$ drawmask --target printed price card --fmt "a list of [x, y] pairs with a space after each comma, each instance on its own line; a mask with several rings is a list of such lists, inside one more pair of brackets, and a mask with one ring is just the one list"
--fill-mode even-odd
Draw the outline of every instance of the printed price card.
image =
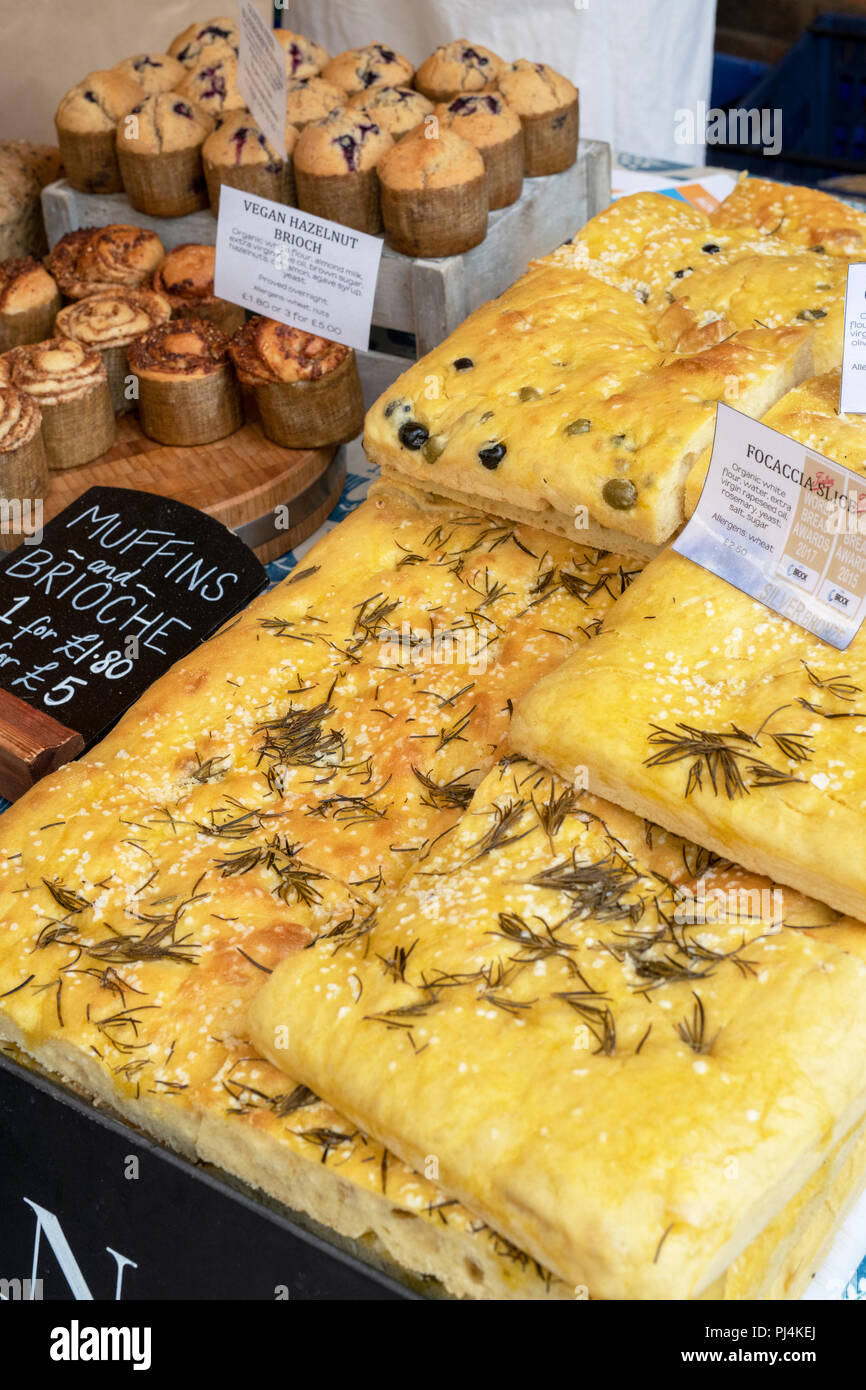
[[849, 265], [846, 292], [840, 408], [841, 413], [866, 413], [866, 263], [857, 263]]
[[866, 616], [866, 480], [801, 444], [720, 402], [708, 475], [695, 513], [672, 548], [836, 648], [846, 650]]
[[375, 290], [383, 244], [381, 239], [223, 184], [221, 191], [216, 245], [215, 294], [254, 312], [361, 350], [367, 350]]
[[285, 126], [286, 122], [287, 75], [285, 52], [251, 0], [239, 0], [240, 35], [238, 65], [238, 86], [252, 115], [270, 144], [282, 159], [286, 158]]

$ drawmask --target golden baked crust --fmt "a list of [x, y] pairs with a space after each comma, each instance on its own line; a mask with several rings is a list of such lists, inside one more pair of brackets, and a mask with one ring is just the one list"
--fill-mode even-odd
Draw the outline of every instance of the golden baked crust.
[[814, 327], [813, 354], [817, 371], [840, 364], [846, 268], [822, 255], [795, 247], [781, 237], [751, 228], [716, 226], [704, 212], [658, 194], [644, 193], [621, 199], [593, 219], [570, 242], [533, 265], [575, 265], [619, 288], [631, 292], [659, 315], [657, 333], [661, 346], [691, 353], [756, 325], [774, 328], [809, 323]]
[[183, 1150], [214, 1161], [353, 1236], [372, 1231], [408, 1266], [447, 1278], [452, 1291], [493, 1296], [545, 1296], [559, 1288], [530, 1261], [338, 1115], [254, 1054], [245, 1029], [243, 1011], [269, 968], [320, 931], [356, 925], [456, 821], [501, 743], [510, 718], [510, 700], [575, 642], [586, 642], [631, 575], [616, 557], [587, 555], [533, 532], [429, 502], [378, 493], [307, 554], [298, 570], [157, 683], [98, 747], [38, 786], [0, 819], [0, 1029], [3, 1035]]
[[0, 262], [0, 313], [4, 316], [27, 312], [31, 310], [49, 306], [56, 300], [58, 308], [60, 301], [56, 283], [39, 261], [32, 257], [11, 258]]
[[735, 188], [710, 216], [712, 225], [755, 227], [795, 246], [834, 256], [862, 259], [866, 254], [866, 215], [827, 193], [803, 186], [786, 185], [742, 174]]
[[415, 87], [434, 102], [448, 101], [458, 94], [491, 90], [497, 86], [500, 73], [504, 65], [501, 59], [489, 49], [465, 39], [458, 39], [438, 47], [421, 65], [415, 75]]
[[189, 70], [178, 90], [180, 94], [212, 116], [216, 116], [220, 111], [245, 108], [246, 102], [237, 85], [237, 58], [223, 49], [205, 50], [196, 66]]
[[115, 64], [113, 70], [127, 73], [138, 82], [145, 96], [176, 90], [186, 75], [186, 69], [177, 59], [166, 54], [141, 53], [126, 58]]
[[[265, 166], [270, 172], [278, 172], [284, 168], [284, 162], [268, 142], [250, 113], [245, 110], [235, 110], [217, 118], [216, 128], [207, 138], [202, 147], [202, 159], [213, 168], [234, 168], [253, 165]], [[295, 126], [286, 122], [285, 135], [287, 157], [291, 158], [300, 133]]]
[[443, 1188], [569, 1283], [597, 1298], [688, 1298], [725, 1291], [724, 1274], [793, 1200], [808, 1201], [811, 1177], [863, 1120], [866, 1090], [858, 1049], [866, 1043], [866, 934], [861, 923], [833, 921], [826, 909], [750, 876], [517, 758], [491, 771], [456, 829], [355, 939], [324, 939], [283, 962], [253, 1002], [249, 1020], [257, 1046], [416, 1166], [436, 1154]]
[[329, 60], [330, 56], [326, 49], [316, 41], [288, 29], [276, 29], [273, 33], [286, 52], [287, 75], [289, 79], [296, 79], [317, 76]]
[[131, 343], [128, 355], [130, 370], [137, 375], [150, 379], [203, 378], [225, 371], [229, 363], [229, 339], [214, 323], [196, 318], [179, 318], [157, 325]]
[[441, 128], [436, 139], [427, 139], [426, 127], [420, 125], [399, 141], [383, 159], [378, 170], [381, 183], [389, 189], [410, 191], [451, 188], [472, 182], [484, 177], [484, 161], [473, 143], [446, 127]]
[[187, 67], [194, 67], [204, 51], [209, 48], [218, 49], [222, 48], [236, 56], [239, 45], [239, 29], [235, 19], [224, 17], [218, 17], [207, 21], [193, 23], [175, 37], [169, 47], [169, 54]]
[[287, 120], [300, 129], [310, 122], [323, 119], [331, 113], [343, 108], [346, 103], [346, 94], [344, 90], [332, 83], [315, 77], [287, 83]]
[[66, 338], [56, 337], [40, 343], [22, 345], [12, 349], [4, 355], [9, 384], [35, 398], [41, 406], [51, 406], [83, 398], [107, 383], [106, 368], [98, 351], [81, 343]]
[[[784, 395], [762, 418], [762, 422], [783, 434], [795, 439], [856, 473], [866, 474], [866, 417], [858, 414], [839, 414], [841, 370], [837, 369], [817, 377], [811, 378]], [[709, 448], [696, 463], [687, 481], [685, 499], [685, 516], [690, 518], [696, 506], [708, 471], [711, 452]]]
[[41, 412], [35, 398], [9, 385], [0, 384], [0, 455], [11, 453], [31, 441], [39, 432], [41, 425]]
[[486, 93], [477, 95], [460, 95], [448, 103], [442, 103], [435, 108], [435, 113], [441, 125], [472, 144], [478, 149], [483, 150], [519, 136], [522, 130], [518, 115], [498, 93]]
[[520, 59], [514, 62], [502, 65], [497, 85], [506, 102], [521, 116], [531, 116], [551, 113], [574, 104], [578, 98], [578, 91], [569, 80], [546, 64]]
[[67, 92], [60, 102], [55, 115], [55, 123], [59, 130], [74, 134], [88, 134], [108, 132], [113, 129], [121, 118], [133, 110], [142, 97], [142, 88], [136, 79], [127, 72], [115, 70], [99, 70], [91, 73]]
[[[630, 294], [577, 269], [547, 265], [527, 274], [499, 298], [483, 306], [437, 348], [408, 370], [373, 406], [366, 417], [365, 447], [372, 458], [390, 472], [408, 475], [420, 486], [475, 499], [494, 511], [521, 509], [540, 525], [568, 531], [594, 522], [593, 542], [605, 545], [605, 532], [649, 555], [683, 522], [683, 484], [694, 461], [711, 440], [717, 400], [729, 399], [747, 414], [763, 413], [777, 397], [810, 372], [812, 326], [747, 330], [692, 354], [661, 348], [656, 335], [657, 314]], [[394, 149], [379, 171], [384, 184], [413, 136], [409, 135]]]
[[617, 613], [617, 626], [578, 658], [538, 684], [518, 710], [514, 726], [515, 746], [566, 776], [585, 766], [593, 790], [759, 872], [767, 873], [853, 915], [866, 918], [866, 890], [860, 860], [866, 800], [866, 700], [866, 635], [861, 631], [842, 654], [677, 553], [668, 551], [650, 564]]
[[421, 93], [405, 86], [391, 86], [361, 92], [350, 97], [348, 105], [353, 108], [361, 108], [370, 119], [397, 139], [423, 121], [425, 116], [433, 112], [433, 104]]
[[125, 153], [133, 155], [151, 155], [191, 149], [201, 145], [214, 128], [214, 123], [207, 104], [197, 97], [173, 91], [148, 96], [134, 108], [136, 123], [124, 122], [117, 127], [117, 147]]
[[382, 158], [393, 146], [394, 142], [390, 134], [380, 127], [361, 110], [345, 107], [331, 111], [326, 117], [305, 125], [294, 151], [295, 168], [308, 174], [325, 176], [353, 174], [374, 169]]
[[239, 378], [246, 385], [260, 385], [270, 383], [319, 380], [337, 367], [348, 357], [351, 350], [345, 346], [261, 316], [255, 316], [231, 338], [230, 352]]
[[46, 259], [46, 266], [63, 294], [70, 299], [80, 299], [90, 294], [119, 287], [136, 288], [142, 286], [165, 255], [163, 244], [155, 233], [146, 229], [122, 224], [112, 224], [102, 228], [82, 229], [68, 233], [59, 239]]
[[373, 42], [362, 47], [344, 51], [330, 59], [321, 69], [323, 79], [341, 88], [349, 95], [367, 91], [380, 87], [411, 85], [414, 73], [413, 65], [408, 59], [383, 43]]
[[173, 307], [166, 297], [151, 290], [118, 289], [95, 294], [66, 306], [56, 317], [56, 331], [59, 336], [71, 338], [102, 350], [126, 346], [158, 324], [169, 321]]

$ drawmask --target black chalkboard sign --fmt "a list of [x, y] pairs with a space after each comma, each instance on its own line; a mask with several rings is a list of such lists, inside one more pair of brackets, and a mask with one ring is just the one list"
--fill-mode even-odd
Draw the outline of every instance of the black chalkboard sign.
[[169, 666], [199, 644], [267, 585], [267, 573], [252, 552], [221, 523], [184, 503], [148, 493], [113, 487], [93, 487], [0, 562], [0, 688], [81, 735], [85, 747], [96, 741]]

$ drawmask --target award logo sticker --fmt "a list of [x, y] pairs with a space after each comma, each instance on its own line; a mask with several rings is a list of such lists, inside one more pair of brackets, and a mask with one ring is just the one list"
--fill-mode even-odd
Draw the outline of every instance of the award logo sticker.
[[672, 548], [836, 648], [846, 650], [866, 616], [866, 479], [810, 450], [806, 446], [720, 402], [709, 470], [696, 511]]

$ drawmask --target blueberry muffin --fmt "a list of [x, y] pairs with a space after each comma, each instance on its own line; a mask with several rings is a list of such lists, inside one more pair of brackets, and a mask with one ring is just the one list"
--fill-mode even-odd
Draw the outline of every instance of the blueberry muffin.
[[207, 206], [207, 192], [201, 163], [201, 146], [214, 127], [213, 119], [205, 110], [177, 92], [168, 92], [145, 98], [117, 128], [118, 159], [126, 192], [134, 208], [149, 215], [171, 217], [180, 216]]
[[299, 137], [297, 129], [287, 123], [285, 132], [286, 144], [286, 160], [282, 159], [269, 143], [248, 111], [233, 111], [220, 118], [213, 133], [209, 135], [202, 148], [202, 158], [211, 211], [214, 216], [218, 216], [221, 185], [225, 184], [286, 204], [295, 204], [293, 153]]
[[179, 94], [200, 107], [213, 117], [225, 111], [245, 108], [246, 102], [237, 85], [238, 61], [233, 53], [215, 47], [204, 51], [198, 64], [188, 71], [177, 89]]
[[230, 351], [240, 383], [253, 391], [266, 437], [287, 448], [318, 447], [347, 441], [359, 434], [363, 426], [364, 404], [354, 351], [346, 346], [257, 315], [233, 337]]
[[497, 92], [477, 95], [461, 96], [434, 108], [441, 127], [449, 129], [475, 146], [482, 155], [487, 173], [488, 204], [491, 211], [508, 205], [519, 199], [522, 187], [524, 159], [523, 134], [520, 118]]
[[169, 47], [169, 55], [175, 58], [185, 66], [191, 68], [197, 65], [203, 51], [209, 48], [222, 49], [237, 56], [239, 45], [239, 30], [236, 20], [224, 17], [194, 23], [175, 37]]
[[290, 81], [318, 76], [330, 59], [330, 55], [322, 45], [304, 36], [287, 29], [274, 30], [274, 35], [285, 51], [286, 59], [287, 76]]
[[376, 167], [380, 160], [394, 145], [393, 138], [360, 110], [344, 108], [319, 121], [308, 124], [302, 132], [295, 149], [294, 163], [298, 205], [302, 209], [361, 231], [374, 234], [382, 229], [378, 181]]
[[525, 174], [530, 177], [560, 172], [573, 164], [577, 156], [579, 128], [579, 93], [572, 83], [547, 65], [521, 59], [503, 66], [499, 80], [499, 89], [508, 104], [519, 116], [523, 127], [525, 154]]
[[363, 47], [344, 51], [330, 60], [322, 70], [322, 77], [340, 87], [349, 95], [367, 91], [376, 87], [410, 85], [415, 71], [410, 61], [388, 46], [378, 42], [374, 42]]
[[346, 104], [346, 94], [344, 90], [332, 83], [315, 77], [289, 81], [287, 90], [286, 120], [301, 131], [308, 123], [323, 119], [332, 112], [343, 108]]
[[215, 249], [213, 245], [187, 243], [175, 247], [155, 270], [150, 283], [151, 288], [169, 301], [173, 318], [205, 320], [214, 323], [228, 336], [244, 323], [246, 316], [243, 308], [218, 297], [214, 294]]
[[370, 119], [397, 139], [423, 121], [425, 117], [433, 112], [433, 104], [419, 92], [404, 86], [376, 88], [357, 93], [349, 99], [349, 108], [363, 110]]
[[481, 242], [486, 234], [488, 212], [486, 171], [483, 159], [476, 147], [443, 126], [436, 139], [428, 139], [425, 127], [420, 126], [404, 136], [385, 156], [379, 166], [382, 212], [388, 244], [397, 251], [412, 257], [439, 257], [458, 254]]
[[0, 263], [0, 353], [20, 344], [41, 341], [51, 336], [56, 315], [61, 306], [61, 298], [56, 282], [39, 261], [32, 257], [12, 258]]
[[78, 300], [99, 292], [121, 288], [139, 288], [148, 280], [165, 255], [165, 249], [159, 237], [151, 230], [124, 224], [110, 224], [101, 228], [84, 228], [66, 234], [60, 238], [46, 259], [45, 265], [65, 299]]
[[115, 193], [123, 190], [115, 147], [115, 135], [118, 123], [142, 100], [142, 90], [137, 80], [127, 72], [105, 70], [93, 72], [66, 93], [58, 106], [54, 120], [66, 176], [73, 188], [86, 193]]
[[144, 95], [148, 96], [176, 89], [186, 76], [186, 69], [178, 60], [166, 54], [157, 54], [143, 53], [126, 58], [114, 65], [113, 71], [124, 72], [138, 81]]
[[425, 60], [415, 74], [415, 87], [435, 103], [448, 102], [458, 95], [484, 92], [496, 89], [499, 72], [503, 65], [502, 60], [490, 50], [464, 39], [459, 39], [441, 46]]

